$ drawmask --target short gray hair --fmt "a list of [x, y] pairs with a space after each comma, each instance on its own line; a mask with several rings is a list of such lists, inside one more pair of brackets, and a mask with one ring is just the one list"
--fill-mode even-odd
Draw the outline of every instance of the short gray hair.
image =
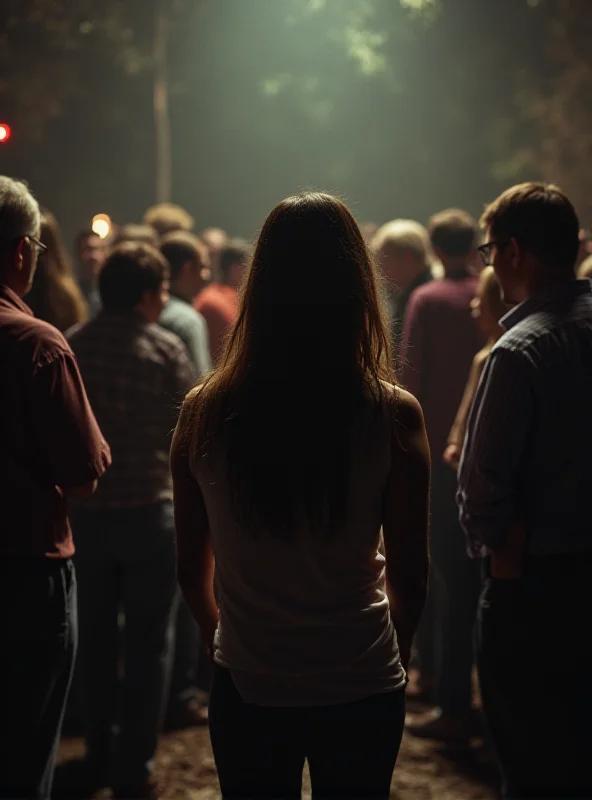
[[0, 243], [5, 243], [26, 236], [33, 236], [38, 235], [41, 222], [41, 217], [39, 205], [24, 182], [0, 175]]
[[397, 219], [383, 225], [377, 232], [372, 241], [372, 249], [377, 253], [384, 249], [394, 249], [409, 250], [416, 254], [417, 258], [423, 262], [427, 268], [433, 261], [433, 255], [427, 229], [417, 221], [405, 219]]

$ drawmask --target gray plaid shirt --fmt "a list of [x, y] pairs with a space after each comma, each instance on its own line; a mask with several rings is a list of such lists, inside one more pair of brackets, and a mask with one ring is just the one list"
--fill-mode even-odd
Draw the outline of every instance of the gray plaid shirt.
[[113, 461], [112, 467], [100, 482], [97, 493], [82, 504], [85, 510], [95, 510], [138, 507], [173, 498], [169, 467], [169, 448], [180, 405], [186, 393], [195, 384], [196, 372], [184, 345], [178, 337], [155, 324], [148, 323], [136, 314], [115, 314], [102, 310], [95, 319], [69, 333], [68, 338], [79, 365], [91, 405], [105, 437], [111, 448]]
[[518, 518], [524, 519], [528, 536], [528, 551], [532, 555], [592, 553], [592, 522], [589, 497], [592, 478], [592, 285], [587, 279], [555, 285], [540, 291], [515, 308], [500, 321], [506, 332], [493, 348], [481, 378], [471, 411], [459, 473], [458, 499], [461, 522], [467, 534], [470, 555], [479, 557], [501, 544], [510, 525]]

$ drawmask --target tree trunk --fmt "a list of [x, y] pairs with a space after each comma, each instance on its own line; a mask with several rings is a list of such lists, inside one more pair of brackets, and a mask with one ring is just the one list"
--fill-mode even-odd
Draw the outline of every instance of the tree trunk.
[[153, 48], [154, 70], [153, 99], [156, 151], [156, 176], [156, 203], [167, 202], [171, 200], [172, 180], [171, 129], [168, 96], [167, 53], [168, 23], [167, 16], [167, 0], [154, 0], [154, 41]]

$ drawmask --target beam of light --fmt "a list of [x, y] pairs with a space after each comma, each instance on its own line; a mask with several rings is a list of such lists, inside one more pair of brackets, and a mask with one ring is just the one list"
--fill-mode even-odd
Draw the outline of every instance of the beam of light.
[[110, 217], [106, 214], [98, 214], [93, 217], [91, 227], [92, 231], [102, 239], [106, 238], [109, 234], [112, 228], [112, 223]]

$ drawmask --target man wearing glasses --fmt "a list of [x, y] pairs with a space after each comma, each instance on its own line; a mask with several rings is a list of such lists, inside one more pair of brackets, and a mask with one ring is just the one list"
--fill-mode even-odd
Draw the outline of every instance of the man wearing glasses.
[[494, 266], [506, 303], [516, 306], [500, 320], [506, 331], [491, 350], [472, 408], [459, 473], [458, 502], [472, 557], [485, 557], [486, 574], [479, 607], [477, 657], [483, 706], [503, 773], [505, 798], [592, 798], [592, 726], [592, 649], [588, 640], [592, 613], [592, 514], [590, 510], [592, 464], [592, 284], [575, 278], [579, 225], [576, 213], [568, 198], [555, 186], [528, 182], [507, 190], [485, 210], [482, 220], [487, 242], [480, 249], [485, 262]]
[[67, 511], [67, 497], [92, 495], [98, 480], [110, 463], [110, 453], [93, 416], [72, 351], [62, 335], [49, 324], [35, 319], [21, 298], [30, 290], [38, 258], [46, 248], [38, 239], [40, 224], [39, 206], [24, 184], [0, 175], [0, 495], [0, 627], [2, 638], [2, 657], [0, 661], [0, 702], [2, 730], [0, 756], [0, 797], [49, 799], [59, 734], [76, 650], [76, 582], [71, 559], [74, 549]]

